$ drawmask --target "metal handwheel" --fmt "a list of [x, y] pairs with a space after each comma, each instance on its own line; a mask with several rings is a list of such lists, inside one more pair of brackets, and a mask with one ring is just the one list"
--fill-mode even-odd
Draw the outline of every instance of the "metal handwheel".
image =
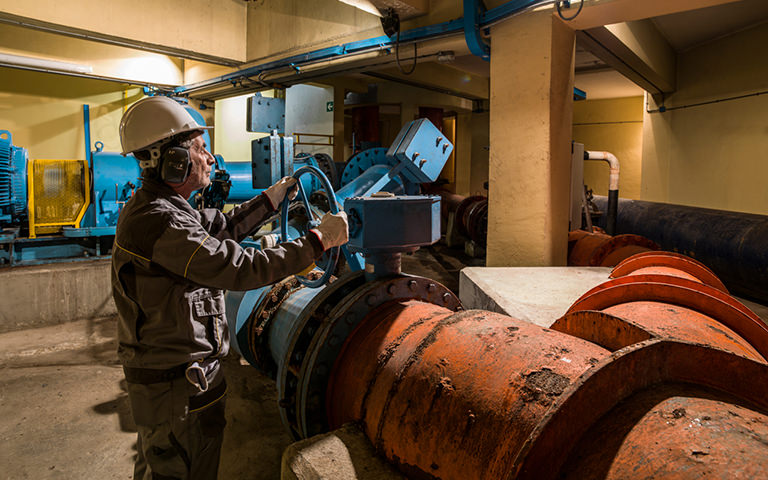
[[[296, 171], [293, 176], [297, 181], [299, 192], [295, 200], [301, 200], [309, 218], [306, 228], [307, 233], [311, 229], [319, 225], [321, 219], [315, 218], [315, 214], [309, 202], [309, 196], [305, 191], [300, 179], [304, 174], [309, 174], [317, 178], [328, 196], [330, 209], [331, 213], [338, 213], [339, 209], [335, 200], [335, 194], [329, 180], [321, 170], [313, 166], [303, 166]], [[319, 287], [327, 283], [336, 267], [339, 255], [340, 247], [334, 247], [328, 250], [319, 262], [318, 267], [324, 270], [324, 274], [320, 278], [313, 280], [301, 275], [296, 275], [297, 280], [304, 285], [311, 288]], [[289, 205], [290, 201], [286, 198], [282, 204], [280, 223], [281, 242], [288, 241], [287, 228]]]

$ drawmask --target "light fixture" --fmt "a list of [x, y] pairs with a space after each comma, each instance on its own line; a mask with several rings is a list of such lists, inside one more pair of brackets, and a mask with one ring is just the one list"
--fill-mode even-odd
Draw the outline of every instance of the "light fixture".
[[382, 15], [378, 8], [369, 0], [339, 0], [343, 3], [347, 4], [371, 14], [382, 17]]
[[48, 71], [49, 70], [72, 73], [87, 74], [92, 73], [92, 67], [88, 65], [82, 65], [59, 61], [0, 53], [0, 64], [4, 64], [13, 67], [25, 68]]

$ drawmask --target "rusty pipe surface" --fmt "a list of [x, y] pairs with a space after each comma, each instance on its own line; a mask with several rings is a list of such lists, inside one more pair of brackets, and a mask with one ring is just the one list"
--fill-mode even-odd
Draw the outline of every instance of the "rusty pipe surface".
[[610, 354], [607, 350], [586, 341], [496, 313], [476, 310], [457, 313], [421, 302], [398, 302], [370, 313], [367, 321], [353, 333], [336, 363], [329, 390], [329, 419], [332, 429], [350, 421], [361, 421], [368, 437], [377, 449], [406, 473], [416, 476], [426, 473], [439, 478], [504, 478], [515, 456], [555, 398], [589, 368]]
[[611, 275], [612, 279], [589, 290], [573, 304], [563, 317], [553, 324], [552, 328], [600, 343], [599, 337], [605, 337], [601, 329], [607, 315], [616, 317], [617, 321], [634, 325], [656, 338], [670, 338], [701, 343], [720, 348], [760, 361], [768, 360], [768, 328], [758, 316], [730, 295], [720, 281], [707, 267], [688, 257], [668, 252], [646, 252], [628, 258], [614, 268]]
[[486, 246], [487, 236], [488, 206], [488, 201], [487, 197], [481, 196], [469, 196], [457, 206], [455, 217], [461, 234], [482, 246]]
[[636, 254], [659, 249], [658, 245], [647, 239], [637, 235], [625, 234], [613, 236], [597, 232], [588, 232], [584, 230], [575, 230], [568, 233], [568, 266], [606, 266], [613, 267], [625, 259]]
[[[768, 367], [764, 358], [768, 331], [748, 328], [755, 315], [722, 291], [685, 273], [680, 275], [636, 274], [609, 280], [619, 284], [589, 291], [551, 330], [485, 310], [457, 312], [419, 301], [392, 301], [370, 311], [346, 341], [333, 367], [327, 390], [327, 415], [331, 429], [351, 421], [359, 423], [377, 450], [412, 478], [474, 479], [533, 478], [647, 478], [648, 471], [688, 478], [710, 475], [720, 478], [755, 478], [768, 475], [768, 465], [755, 461], [768, 455], [768, 444], [762, 440], [768, 428]], [[599, 296], [618, 287], [630, 292], [630, 302], [601, 301]], [[707, 304], [704, 308], [677, 305], [679, 299], [691, 295]], [[684, 289], [665, 296], [655, 290]], [[705, 462], [691, 463], [711, 455]]]
[[[768, 241], [768, 216], [635, 200], [621, 199], [618, 204], [617, 233], [631, 233], [641, 235], [656, 242], [665, 250], [673, 250], [694, 257], [707, 264], [736, 295], [763, 303], [768, 302], [768, 249], [764, 248]], [[607, 197], [595, 196], [594, 201], [601, 210], [606, 208]]]

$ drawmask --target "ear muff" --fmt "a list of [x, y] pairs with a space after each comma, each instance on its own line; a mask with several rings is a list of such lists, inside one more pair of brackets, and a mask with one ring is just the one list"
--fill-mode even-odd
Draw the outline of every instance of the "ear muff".
[[168, 183], [183, 183], [187, 178], [191, 169], [191, 163], [189, 150], [185, 148], [176, 146], [177, 147], [171, 147], [164, 151], [161, 157], [161, 178]]

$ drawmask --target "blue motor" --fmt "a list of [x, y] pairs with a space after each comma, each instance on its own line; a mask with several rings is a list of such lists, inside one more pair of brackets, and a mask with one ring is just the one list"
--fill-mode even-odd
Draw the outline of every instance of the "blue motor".
[[86, 216], [83, 226], [96, 227], [113, 226], [117, 225], [117, 218], [122, 207], [126, 202], [141, 185], [139, 164], [132, 154], [125, 156], [115, 152], [109, 152], [103, 151], [104, 144], [100, 141], [95, 144], [96, 150], [91, 152], [91, 166], [93, 173], [92, 181], [93, 189], [93, 213]]
[[28, 153], [26, 149], [12, 145], [12, 137], [10, 131], [0, 130], [0, 226], [18, 225], [26, 214], [27, 202], [27, 169]]

